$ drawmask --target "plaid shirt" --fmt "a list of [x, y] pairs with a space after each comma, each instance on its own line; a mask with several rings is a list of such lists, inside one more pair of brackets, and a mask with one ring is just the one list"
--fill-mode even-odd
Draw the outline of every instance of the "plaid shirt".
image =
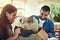
[[[6, 36], [3, 35], [3, 32], [0, 27], [0, 40], [7, 40]], [[9, 26], [9, 27], [12, 31], [12, 26], [10, 25]]]

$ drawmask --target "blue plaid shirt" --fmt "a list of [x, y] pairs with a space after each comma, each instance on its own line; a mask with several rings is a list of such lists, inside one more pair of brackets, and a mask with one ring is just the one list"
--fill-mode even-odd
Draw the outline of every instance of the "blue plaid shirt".
[[[0, 27], [0, 40], [7, 40], [6, 36], [3, 35], [3, 32]], [[12, 26], [10, 25], [9, 26], [9, 27], [12, 31]]]

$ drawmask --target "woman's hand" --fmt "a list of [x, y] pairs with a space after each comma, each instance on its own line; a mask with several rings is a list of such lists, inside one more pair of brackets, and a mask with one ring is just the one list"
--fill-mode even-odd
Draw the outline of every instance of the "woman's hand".
[[16, 28], [18, 29], [15, 29], [14, 35], [11, 37], [6, 40], [15, 40], [19, 37], [18, 36], [21, 32], [21, 28]]
[[17, 28], [17, 30], [16, 28], [14, 34], [15, 38], [18, 38], [18, 36], [21, 32], [21, 28]]
[[21, 28], [18, 28], [14, 30], [16, 31], [13, 33], [18, 34], [22, 32], [20, 32]]

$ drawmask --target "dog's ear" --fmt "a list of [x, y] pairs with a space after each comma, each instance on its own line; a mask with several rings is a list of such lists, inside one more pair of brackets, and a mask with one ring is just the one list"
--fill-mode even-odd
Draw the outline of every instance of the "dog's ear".
[[22, 18], [18, 21], [22, 22]]

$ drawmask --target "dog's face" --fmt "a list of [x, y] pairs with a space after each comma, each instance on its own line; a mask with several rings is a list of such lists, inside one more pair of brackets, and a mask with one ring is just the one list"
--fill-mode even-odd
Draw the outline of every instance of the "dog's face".
[[35, 31], [33, 30], [37, 31], [38, 29], [38, 20], [37, 19], [33, 17], [34, 18], [22, 18], [19, 20], [25, 31], [26, 30], [32, 30]]
[[33, 18], [21, 18], [19, 21], [22, 23], [29, 22], [27, 23], [32, 23], [33, 22]]
[[30, 18], [22, 18], [19, 20], [20, 22], [24, 28], [24, 29], [28, 30], [32, 29], [30, 28], [32, 21], [32, 19]]

